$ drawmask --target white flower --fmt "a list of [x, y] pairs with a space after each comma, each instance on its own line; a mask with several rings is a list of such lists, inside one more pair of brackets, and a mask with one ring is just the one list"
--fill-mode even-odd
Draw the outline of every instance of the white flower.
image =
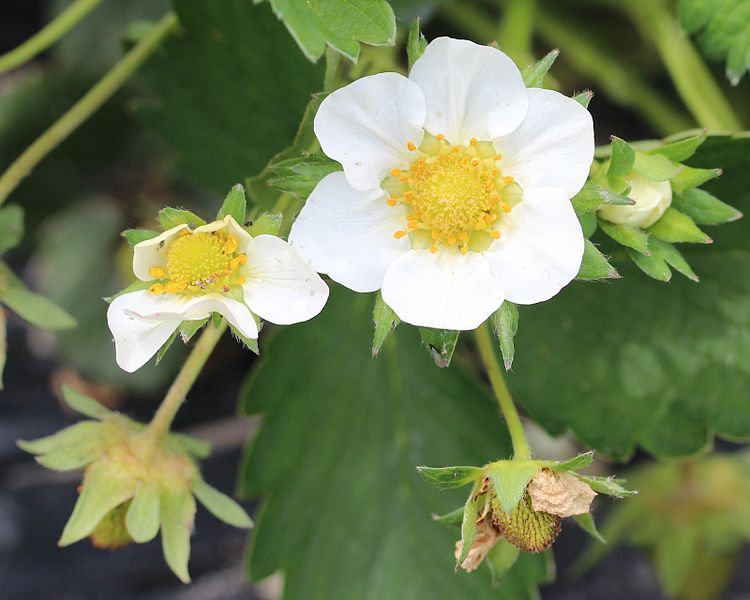
[[182, 321], [206, 319], [212, 312], [220, 313], [244, 337], [255, 339], [259, 336], [254, 314], [275, 324], [290, 324], [309, 320], [321, 311], [328, 297], [328, 287], [306, 261], [284, 241], [271, 235], [250, 236], [230, 215], [222, 219], [192, 230], [186, 225], [180, 225], [166, 231], [154, 238], [137, 244], [134, 249], [133, 269], [137, 279], [155, 282], [146, 290], [131, 292], [115, 297], [107, 312], [108, 323], [115, 339], [116, 359], [119, 366], [130, 373], [145, 364], [173, 334]]
[[316, 116], [314, 127], [324, 153], [341, 163], [344, 171], [327, 175], [314, 190], [293, 227], [289, 242], [311, 261], [314, 268], [358, 293], [382, 289], [383, 298], [402, 320], [415, 325], [460, 330], [476, 328], [506, 300], [527, 305], [549, 299], [578, 274], [585, 242], [570, 200], [586, 180], [594, 153], [593, 125], [589, 112], [573, 100], [551, 90], [525, 88], [520, 72], [508, 57], [497, 49], [462, 40], [439, 38], [430, 43], [407, 78], [393, 72], [362, 78], [326, 97]]
[[599, 210], [599, 216], [610, 222], [639, 228], [647, 228], [660, 219], [672, 202], [672, 190], [669, 181], [655, 181], [643, 175], [633, 172], [625, 178], [631, 189], [628, 195], [635, 203], [634, 205], [614, 205], [606, 206]]

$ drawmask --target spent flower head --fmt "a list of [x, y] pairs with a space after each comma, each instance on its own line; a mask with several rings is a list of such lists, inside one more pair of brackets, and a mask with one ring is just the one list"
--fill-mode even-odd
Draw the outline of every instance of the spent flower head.
[[420, 326], [458, 330], [475, 329], [507, 300], [526, 305], [550, 299], [577, 275], [584, 250], [583, 232], [569, 200], [585, 183], [594, 154], [593, 122], [587, 110], [574, 100], [550, 90], [526, 88], [519, 69], [499, 49], [445, 37], [433, 40], [414, 64], [408, 78], [389, 72], [362, 78], [332, 93], [322, 102], [313, 125], [323, 151], [344, 168], [321, 179], [292, 227], [290, 241], [318, 270], [357, 292], [381, 290], [383, 299], [403, 321]]

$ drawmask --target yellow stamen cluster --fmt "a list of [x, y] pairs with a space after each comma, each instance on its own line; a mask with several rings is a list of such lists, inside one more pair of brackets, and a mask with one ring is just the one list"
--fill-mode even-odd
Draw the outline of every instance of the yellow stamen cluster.
[[418, 149], [412, 141], [407, 144], [407, 149], [415, 154], [413, 162], [405, 169], [393, 169], [382, 185], [389, 195], [387, 202], [389, 206], [406, 205], [409, 211], [405, 228], [394, 233], [397, 239], [409, 234], [412, 247], [428, 248], [436, 253], [439, 245], [458, 248], [462, 254], [472, 250], [480, 252], [501, 236], [497, 226], [499, 219], [522, 199], [521, 187], [509, 176], [502, 176], [499, 164], [502, 159], [490, 142], [480, 142], [473, 138], [468, 146], [451, 146], [442, 134], [435, 136], [425, 133], [425, 137]]
[[247, 263], [247, 256], [243, 253], [238, 253], [239, 242], [235, 236], [228, 234], [224, 231], [195, 233], [189, 230], [183, 230], [178, 238], [172, 241], [166, 252], [166, 268], [157, 266], [150, 267], [150, 276], [160, 281], [152, 285], [148, 290], [153, 294], [176, 293], [187, 295], [198, 295], [210, 292], [228, 293], [232, 285], [240, 285], [245, 282], [245, 277], [240, 274], [240, 268]]

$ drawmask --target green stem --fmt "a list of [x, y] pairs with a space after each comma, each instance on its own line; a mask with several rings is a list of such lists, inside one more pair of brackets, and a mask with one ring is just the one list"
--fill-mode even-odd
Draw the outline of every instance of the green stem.
[[641, 0], [622, 3], [618, 2], [612, 4], [627, 11], [642, 34], [654, 43], [674, 84], [677, 91], [690, 112], [702, 127], [732, 131], [738, 131], [743, 127], [710, 71], [693, 45], [665, 4], [655, 0]]
[[165, 37], [177, 27], [178, 22], [174, 13], [169, 13], [99, 81], [72, 107], [26, 149], [10, 166], [0, 178], [0, 205], [4, 202], [10, 194], [38, 163], [109, 99], [146, 60], [158, 47]]
[[146, 441], [146, 447], [152, 451], [156, 446], [161, 438], [168, 432], [176, 414], [211, 353], [228, 326], [227, 322], [224, 318], [218, 327], [211, 322], [207, 325], [171, 386], [145, 432]]
[[492, 388], [506, 423], [511, 438], [514, 454], [513, 459], [524, 460], [531, 459], [531, 453], [519, 414], [515, 406], [504, 378], [503, 373], [494, 348], [492, 336], [486, 323], [484, 323], [476, 330], [475, 335], [480, 358], [488, 376]]
[[52, 45], [73, 27], [101, 2], [101, 0], [76, 0], [40, 31], [17, 47], [0, 57], [0, 75], [24, 64]]
[[537, 0], [506, 0], [503, 4], [504, 9], [497, 36], [499, 42], [502, 48], [520, 67], [533, 63], [535, 59], [532, 51], [532, 46], [537, 8]]

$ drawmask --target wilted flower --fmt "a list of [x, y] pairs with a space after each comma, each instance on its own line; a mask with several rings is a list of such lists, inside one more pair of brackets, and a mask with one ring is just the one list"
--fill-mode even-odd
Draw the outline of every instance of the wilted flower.
[[292, 228], [289, 242], [308, 258], [316, 269], [355, 291], [366, 292], [382, 289], [382, 297], [403, 321], [422, 326], [460, 330], [473, 329], [487, 319], [505, 300], [527, 305], [549, 299], [578, 274], [584, 247], [582, 230], [569, 200], [585, 183], [594, 153], [593, 125], [589, 113], [577, 102], [551, 90], [527, 89], [516, 66], [502, 51], [463, 40], [439, 38], [429, 44], [407, 78], [395, 73], [384, 73], [360, 79], [326, 97], [316, 115], [314, 127], [324, 153], [341, 163], [344, 169], [321, 179]]

